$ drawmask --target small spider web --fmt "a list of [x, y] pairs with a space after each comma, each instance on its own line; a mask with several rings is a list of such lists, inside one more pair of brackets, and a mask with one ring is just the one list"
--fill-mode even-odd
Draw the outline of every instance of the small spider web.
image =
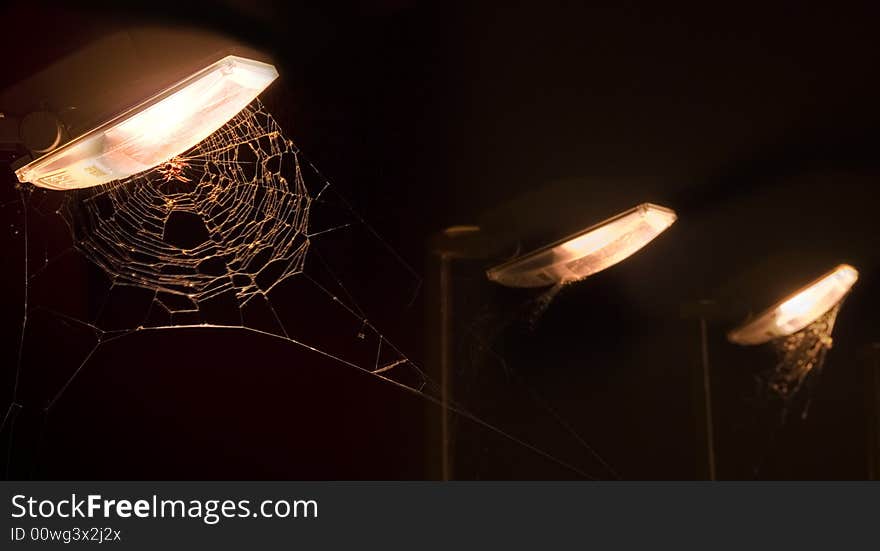
[[[777, 362], [774, 368], [762, 376], [763, 385], [774, 396], [783, 402], [783, 418], [787, 415], [795, 400], [801, 392], [806, 390], [810, 383], [819, 376], [824, 366], [827, 355], [833, 345], [832, 332], [843, 301], [842, 300], [805, 328], [791, 335], [772, 341], [777, 355]], [[807, 416], [810, 396], [805, 396], [802, 417]]]

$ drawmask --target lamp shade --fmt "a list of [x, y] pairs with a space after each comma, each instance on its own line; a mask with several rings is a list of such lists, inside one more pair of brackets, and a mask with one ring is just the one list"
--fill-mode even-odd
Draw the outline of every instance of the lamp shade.
[[858, 278], [858, 270], [847, 264], [842, 264], [789, 295], [758, 315], [728, 333], [728, 339], [735, 344], [752, 345], [761, 344], [776, 338], [787, 336], [803, 329], [827, 312], [844, 298]]
[[486, 272], [489, 279], [509, 287], [537, 287], [579, 280], [605, 269], [627, 258], [643, 247], [673, 224], [677, 218], [675, 212], [665, 207], [649, 203], [644, 203], [559, 241], [490, 269]]
[[269, 64], [236, 56], [226, 56], [103, 124], [17, 170], [16, 175], [20, 181], [51, 189], [64, 190], [95, 186], [142, 172], [183, 153], [209, 136], [244, 108], [278, 76], [276, 69]]

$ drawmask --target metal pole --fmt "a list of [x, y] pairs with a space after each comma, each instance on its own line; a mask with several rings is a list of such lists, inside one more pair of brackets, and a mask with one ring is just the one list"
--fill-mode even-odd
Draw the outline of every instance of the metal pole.
[[[437, 470], [436, 452], [431, 456], [432, 473], [437, 473], [442, 480], [451, 480], [454, 476], [454, 429], [453, 418], [449, 406], [453, 399], [454, 330], [453, 323], [454, 297], [453, 268], [457, 260], [465, 259], [479, 259], [491, 256], [491, 243], [481, 232], [479, 227], [466, 225], [449, 227], [433, 236], [430, 243], [427, 294], [429, 337], [429, 373], [439, 381], [440, 418], [439, 435], [440, 453], [438, 474]], [[437, 440], [436, 419], [432, 419], [426, 436], [432, 450]]]
[[866, 362], [867, 409], [868, 413], [867, 452], [867, 470], [868, 480], [880, 480], [880, 343], [874, 343], [869, 346]]
[[450, 449], [449, 416], [448, 402], [449, 398], [451, 356], [452, 352], [452, 301], [451, 278], [451, 260], [449, 254], [440, 254], [440, 363], [441, 423], [441, 474], [444, 481], [452, 480], [452, 465]]
[[708, 479], [712, 481], [717, 480], [716, 473], [716, 467], [714, 439], [714, 428], [712, 408], [712, 400], [710, 370], [708, 350], [708, 331], [706, 317], [701, 317], [700, 322], [701, 344], [701, 358], [703, 397], [703, 415], [705, 423], [706, 453]]

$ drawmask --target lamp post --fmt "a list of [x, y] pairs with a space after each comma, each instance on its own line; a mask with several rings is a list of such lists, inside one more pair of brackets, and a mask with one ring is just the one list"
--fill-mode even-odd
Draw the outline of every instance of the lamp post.
[[864, 354], [865, 362], [865, 377], [867, 420], [867, 476], [868, 480], [880, 480], [880, 342], [874, 342], [867, 346]]
[[[508, 287], [539, 287], [576, 281], [603, 270], [633, 255], [675, 222], [676, 214], [671, 209], [645, 202], [560, 240], [490, 268], [486, 273], [487, 279]], [[439, 381], [442, 409], [437, 438], [440, 444], [439, 479], [448, 480], [454, 476], [453, 438], [448, 407], [452, 386], [454, 340], [453, 265], [458, 260], [486, 260], [502, 257], [507, 240], [477, 226], [453, 226], [435, 235], [431, 241], [428, 289], [428, 322], [429, 334], [437, 335], [429, 352], [433, 370]]]
[[[430, 243], [427, 292], [427, 323], [430, 334], [438, 336], [432, 341], [429, 353], [429, 370], [439, 381], [439, 390], [441, 405], [439, 432], [432, 439], [439, 444], [441, 451], [437, 477], [443, 480], [450, 480], [454, 477], [453, 440], [449, 405], [453, 381], [454, 321], [454, 304], [453, 265], [458, 260], [474, 260], [491, 258], [501, 253], [497, 246], [492, 245], [496, 242], [476, 225], [462, 225], [449, 227], [433, 236]], [[429, 452], [434, 448], [428, 445]]]
[[702, 452], [700, 461], [705, 467], [705, 478], [712, 481], [717, 480], [717, 471], [713, 406], [708, 334], [709, 322], [718, 318], [720, 311], [717, 303], [709, 299], [703, 299], [683, 304], [681, 310], [683, 318], [698, 321], [700, 345], [700, 360], [694, 363], [695, 368], [693, 372], [693, 402], [695, 410], [696, 428], [701, 444], [700, 448]]

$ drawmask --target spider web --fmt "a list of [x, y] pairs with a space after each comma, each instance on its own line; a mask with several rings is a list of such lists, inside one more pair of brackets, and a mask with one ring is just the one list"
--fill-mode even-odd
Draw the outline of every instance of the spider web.
[[[266, 297], [273, 287], [291, 276], [302, 273], [309, 246], [309, 213], [313, 199], [308, 192], [293, 143], [282, 136], [274, 120], [258, 105], [243, 112], [188, 153], [152, 171], [108, 187], [87, 188], [75, 201], [66, 202], [59, 211], [71, 231], [77, 249], [107, 274], [114, 286], [133, 286], [154, 292], [153, 305], [162, 311], [159, 317], [148, 316], [143, 322], [149, 326], [162, 319], [174, 325], [194, 323], [202, 316], [200, 305], [229, 292], [241, 308], [256, 297]], [[289, 182], [281, 172], [292, 161], [293, 177]], [[314, 200], [320, 200], [320, 190]]]
[[762, 407], [755, 417], [756, 429], [762, 434], [752, 469], [756, 478], [771, 456], [776, 445], [778, 436], [789, 421], [791, 413], [798, 413], [802, 421], [808, 417], [812, 396], [813, 387], [825, 366], [828, 353], [833, 345], [832, 333], [844, 298], [809, 325], [797, 332], [770, 342], [776, 354], [775, 365], [756, 376], [756, 404]]
[[[821, 373], [828, 352], [833, 346], [832, 334], [837, 316], [842, 304], [842, 300], [805, 328], [791, 335], [772, 341], [777, 355], [777, 362], [774, 368], [766, 373], [763, 378], [765, 387], [783, 403], [783, 417], [787, 415], [793, 401], [807, 385]], [[808, 395], [801, 416], [807, 417], [809, 402]]]
[[[489, 423], [453, 401], [441, 398], [440, 386], [393, 344], [370, 318], [318, 246], [352, 246], [352, 241], [332, 239], [358, 227], [379, 240], [388, 253], [410, 272], [414, 293], [421, 282], [416, 273], [363, 221], [286, 136], [258, 99], [198, 146], [156, 168], [121, 181], [65, 193], [49, 193], [29, 185], [19, 186], [20, 199], [1, 206], [17, 209], [23, 218], [25, 256], [23, 298], [24, 312], [16, 355], [11, 395], [0, 428], [7, 439], [7, 477], [12, 459], [15, 424], [20, 412], [27, 407], [43, 409], [46, 424], [56, 405], [77, 382], [77, 377], [103, 345], [139, 334], [168, 331], [187, 327], [241, 331], [281, 340], [382, 380], [454, 412], [582, 476], [592, 478], [583, 471]], [[32, 404], [21, 388], [23, 360], [32, 320], [37, 315], [50, 317], [80, 337], [66, 341], [72, 356], [82, 358], [75, 369], [61, 377], [45, 404]], [[317, 295], [330, 302], [335, 317], [325, 325], [314, 317], [277, 310], [273, 296], [287, 292], [283, 283], [293, 279], [308, 284], [297, 296], [304, 310], [313, 307]], [[78, 301], [43, 275], [68, 269], [69, 258], [78, 254], [100, 273], [82, 281], [71, 271], [70, 285], [86, 284], [94, 300]], [[48, 243], [64, 241], [61, 235], [49, 237], [38, 259], [29, 243], [28, 214], [41, 218], [41, 228], [58, 215], [64, 220], [72, 245], [58, 249]], [[357, 344], [338, 349], [328, 335], [347, 330]]]

